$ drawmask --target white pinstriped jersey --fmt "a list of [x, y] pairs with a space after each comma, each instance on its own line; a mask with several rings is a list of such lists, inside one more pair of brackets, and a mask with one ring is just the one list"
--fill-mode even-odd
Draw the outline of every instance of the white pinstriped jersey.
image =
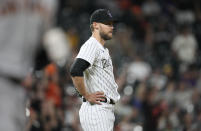
[[113, 99], [116, 103], [120, 98], [120, 96], [117, 90], [118, 86], [115, 81], [113, 71], [113, 67], [111, 57], [110, 57], [108, 49], [103, 47], [102, 44], [97, 41], [94, 37], [90, 37], [82, 46], [77, 56], [77, 58], [80, 58], [85, 60], [89, 62], [91, 66], [89, 68], [84, 71], [84, 79], [86, 88], [88, 92], [92, 93], [98, 91], [103, 91], [106, 96], [107, 97]]

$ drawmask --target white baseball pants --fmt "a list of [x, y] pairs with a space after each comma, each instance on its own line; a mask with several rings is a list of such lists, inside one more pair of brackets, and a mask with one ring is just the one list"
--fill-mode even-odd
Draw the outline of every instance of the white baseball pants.
[[26, 93], [24, 89], [24, 88], [19, 85], [13, 83], [6, 79], [0, 77], [0, 131], [24, 131], [26, 122], [25, 111], [25, 107]]
[[80, 109], [79, 113], [80, 121], [82, 127], [84, 131], [113, 131], [114, 123], [115, 119], [114, 112], [114, 105], [106, 103], [102, 103], [102, 105], [96, 105], [98, 104], [92, 105], [88, 102], [83, 102]]

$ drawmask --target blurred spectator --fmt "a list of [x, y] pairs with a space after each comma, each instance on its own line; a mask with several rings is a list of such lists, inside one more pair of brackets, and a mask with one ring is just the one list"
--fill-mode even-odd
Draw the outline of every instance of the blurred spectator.
[[44, 46], [48, 53], [48, 55], [51, 60], [52, 61], [56, 63], [62, 67], [63, 66], [67, 63], [67, 60], [71, 58], [70, 42], [69, 42], [64, 33], [60, 28], [53, 28], [46, 32], [46, 34], [44, 36]]
[[58, 80], [59, 78], [58, 74], [59, 76], [56, 66], [57, 65], [51, 64], [49, 65], [45, 68], [45, 74], [48, 80], [48, 83], [46, 92], [45, 96], [46, 94], [46, 98], [47, 100], [52, 102], [55, 106], [56, 107], [60, 107], [62, 102], [61, 97], [61, 90], [60, 88], [62, 87], [59, 87], [59, 82], [58, 84], [59, 80]]
[[177, 23], [180, 24], [188, 23], [191, 24], [195, 21], [195, 17], [194, 13], [190, 10], [180, 11], [182, 10], [178, 11], [177, 11], [176, 15], [175, 15]]
[[155, 1], [153, 0], [147, 0], [143, 3], [142, 8], [142, 10], [145, 16], [155, 16], [159, 14], [161, 9], [160, 8], [159, 4]]
[[164, 88], [167, 82], [167, 77], [161, 73], [162, 72], [158, 69], [155, 69], [155, 72], [154, 70], [150, 77], [149, 81], [151, 86], [156, 88], [156, 89], [160, 90]]
[[174, 50], [177, 56], [181, 62], [180, 67], [181, 65], [181, 70], [185, 71], [189, 65], [195, 62], [197, 47], [197, 42], [194, 36], [190, 31], [189, 27], [186, 25], [180, 27], [180, 34], [179, 34], [173, 39], [172, 46], [173, 52]]
[[192, 94], [193, 93], [191, 89], [187, 87], [187, 85], [182, 81], [181, 80], [178, 84], [178, 88], [175, 93], [175, 101], [176, 103], [181, 109], [186, 110], [190, 112], [192, 112], [192, 104], [191, 100]]
[[128, 67], [127, 72], [128, 73], [127, 76], [127, 82], [130, 84], [132, 84], [137, 81], [142, 81], [140, 82], [147, 80], [147, 79], [149, 76], [151, 72], [151, 68], [149, 64], [143, 61], [142, 58], [138, 57], [136, 57], [135, 61], [131, 63]]
[[65, 119], [64, 121], [66, 126], [66, 130], [70, 130], [68, 131], [75, 130], [81, 130], [81, 126], [76, 124], [79, 123], [79, 118], [78, 114], [79, 112], [78, 108], [81, 103], [81, 100], [80, 102], [78, 98], [77, 100], [77, 96], [73, 96], [69, 95], [66, 99], [67, 99], [66, 103], [65, 112]]
[[148, 130], [151, 131], [156, 131], [157, 129], [157, 122], [160, 115], [161, 111], [160, 109], [155, 107], [155, 98], [157, 94], [155, 93], [157, 93], [155, 89], [147, 89], [146, 92], [145, 97], [142, 103], [142, 111], [144, 116], [143, 129], [143, 130], [148, 131]]

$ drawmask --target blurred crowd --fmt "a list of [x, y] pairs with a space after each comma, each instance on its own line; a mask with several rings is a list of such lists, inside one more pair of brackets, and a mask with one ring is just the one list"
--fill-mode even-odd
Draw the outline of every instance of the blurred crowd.
[[[115, 131], [197, 131], [201, 130], [201, 58], [199, 57], [201, 54], [201, 2], [197, 0], [109, 0], [44, 0], [25, 0], [25, 6], [29, 8], [30, 16], [32, 20], [32, 24], [30, 24], [30, 34], [39, 34], [33, 41], [39, 44], [35, 58], [35, 66], [30, 71], [24, 82], [27, 92], [27, 107], [26, 111], [27, 119], [26, 131], [81, 131], [78, 114], [79, 108], [82, 102], [77, 93], [72, 83], [69, 73], [69, 68], [73, 60], [77, 54], [81, 45], [90, 37], [89, 19], [90, 15], [95, 9], [102, 8], [108, 8], [118, 18], [119, 22], [115, 26], [115, 31], [113, 39], [109, 41], [106, 45], [110, 52], [113, 62], [115, 78], [119, 86], [120, 100], [116, 105], [116, 112]], [[0, 15], [5, 15], [15, 13], [16, 8], [15, 1], [10, 0], [5, 6], [1, 6]]]

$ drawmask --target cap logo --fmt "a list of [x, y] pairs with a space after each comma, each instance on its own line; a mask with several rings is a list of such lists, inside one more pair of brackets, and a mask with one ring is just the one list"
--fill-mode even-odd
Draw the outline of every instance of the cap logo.
[[109, 10], [108, 9], [107, 13], [111, 18], [112, 16]]

